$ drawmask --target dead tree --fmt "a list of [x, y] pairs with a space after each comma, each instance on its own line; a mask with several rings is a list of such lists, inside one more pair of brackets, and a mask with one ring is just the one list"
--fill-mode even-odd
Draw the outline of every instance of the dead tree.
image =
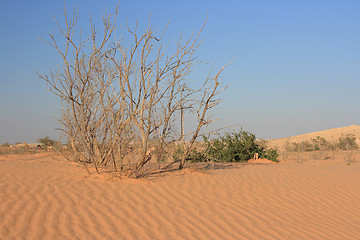
[[189, 143], [185, 149], [184, 153], [181, 159], [181, 162], [178, 169], [182, 169], [185, 165], [186, 159], [193, 147], [193, 145], [198, 137], [202, 127], [211, 123], [214, 119], [208, 118], [208, 111], [218, 105], [222, 101], [216, 97], [220, 94], [219, 93], [226, 89], [228, 86], [223, 87], [225, 88], [219, 88], [220, 84], [219, 77], [221, 73], [227, 65], [225, 65], [215, 76], [214, 78], [208, 78], [205, 82], [201, 89], [202, 96], [200, 100], [196, 101], [194, 105], [198, 107], [195, 110], [197, 118], [197, 125], [195, 130], [192, 135], [191, 139]]
[[[179, 139], [185, 141], [184, 120], [183, 116], [184, 112], [193, 112], [198, 120], [198, 124], [179, 167], [184, 167], [186, 157], [189, 153], [202, 127], [212, 122], [207, 116], [208, 111], [220, 102], [216, 97], [221, 91], [219, 87], [219, 75], [224, 68], [219, 71], [213, 79], [206, 79], [202, 87], [197, 89], [192, 88], [188, 78], [196, 59], [196, 53], [201, 43], [199, 38], [205, 24], [197, 34], [193, 34], [186, 38], [180, 36], [173, 51], [168, 50], [163, 42], [163, 38], [167, 27], [161, 32], [155, 30], [149, 22], [148, 27], [140, 33], [136, 27], [120, 26], [122, 38], [117, 40], [114, 35], [118, 7], [113, 18], [109, 13], [103, 18], [104, 32], [100, 40], [90, 17], [91, 31], [90, 35], [83, 41], [81, 34], [76, 31], [77, 11], [69, 19], [65, 10], [65, 27], [63, 28], [57, 23], [60, 35], [65, 42], [65, 46], [60, 46], [61, 41], [51, 35], [47, 43], [57, 50], [63, 61], [63, 68], [47, 74], [38, 75], [49, 84], [49, 89], [61, 99], [63, 106], [63, 117], [60, 121], [63, 130], [70, 140], [76, 158], [84, 163], [92, 163], [98, 173], [98, 167], [111, 166], [116, 170], [131, 145], [140, 144], [140, 151], [135, 165], [130, 167], [129, 176], [137, 176], [139, 171], [152, 159], [153, 151], [158, 151], [157, 157], [162, 158], [169, 143]], [[176, 124], [179, 117], [181, 132], [179, 136], [172, 131]], [[75, 33], [79, 34], [77, 39]]]

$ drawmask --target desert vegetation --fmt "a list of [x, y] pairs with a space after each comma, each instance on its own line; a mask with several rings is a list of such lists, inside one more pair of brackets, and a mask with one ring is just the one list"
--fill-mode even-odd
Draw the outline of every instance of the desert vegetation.
[[[117, 25], [118, 8], [113, 15], [105, 14], [103, 21], [103, 33], [100, 37], [90, 17], [91, 30], [89, 35], [84, 37], [77, 27], [77, 11], [70, 18], [65, 10], [65, 25], [56, 22], [60, 36], [50, 35], [50, 40], [46, 42], [55, 49], [63, 61], [62, 67], [47, 74], [39, 74], [40, 78], [47, 82], [49, 89], [61, 99], [62, 107], [61, 129], [69, 140], [73, 154], [72, 159], [94, 167], [97, 173], [103, 167], [124, 173], [129, 176], [139, 176], [144, 167], [154, 160], [158, 163], [164, 159], [174, 142], [180, 142], [184, 151], [179, 162], [179, 169], [183, 168], [188, 157], [191, 153], [202, 128], [213, 121], [208, 112], [220, 103], [219, 95], [226, 87], [221, 84], [219, 78], [226, 65], [214, 74], [195, 84], [190, 81], [190, 76], [197, 59], [196, 52], [200, 45], [200, 35], [204, 26], [198, 32], [187, 37], [180, 35], [173, 48], [167, 48], [163, 40], [166, 32], [166, 26], [162, 32], [150, 24], [141, 32], [137, 26], [133, 27]], [[114, 30], [121, 30], [121, 38], [115, 38]], [[195, 126], [189, 130], [188, 122]]]
[[35, 150], [31, 148], [23, 146], [13, 147], [9, 144], [2, 144], [0, 147], [0, 155], [4, 155], [19, 154], [23, 154], [28, 153], [30, 154], [35, 153]]
[[61, 153], [68, 153], [67, 149], [69, 147], [59, 141], [54, 140], [47, 136], [46, 137], [37, 139], [37, 143], [33, 143], [17, 142], [15, 144], [11, 144], [7, 142], [0, 145], [0, 154], [2, 155], [13, 154], [31, 154], [38, 153], [42, 151], [53, 151]]
[[[151, 18], [145, 29], [139, 30], [139, 26], [131, 27], [127, 22], [124, 26], [117, 23], [118, 7], [113, 14], [105, 14], [103, 21], [103, 34], [99, 35], [90, 17], [90, 34], [84, 37], [77, 27], [78, 13], [74, 12], [69, 18], [65, 9], [65, 25], [56, 22], [60, 34], [57, 36], [50, 34], [50, 40], [46, 42], [57, 51], [62, 60], [62, 67], [47, 74], [39, 73], [39, 77], [47, 83], [50, 91], [61, 99], [62, 107], [61, 130], [68, 139], [72, 154], [66, 154], [70, 160], [80, 162], [95, 169], [97, 173], [104, 169], [132, 177], [138, 177], [151, 168], [167, 168], [176, 164], [182, 169], [187, 161], [204, 161], [219, 162], [246, 161], [256, 156], [267, 158], [276, 161], [277, 153], [274, 149], [266, 150], [257, 142], [254, 135], [245, 131], [228, 133], [218, 138], [203, 137], [204, 142], [198, 141], [204, 127], [214, 121], [209, 112], [221, 102], [219, 94], [228, 87], [220, 83], [220, 76], [227, 65], [200, 81], [192, 81], [192, 70], [198, 62], [196, 53], [201, 44], [200, 36], [205, 24], [201, 28], [198, 33], [187, 36], [181, 34], [172, 48], [165, 44], [167, 26], [161, 31], [151, 25]], [[45, 146], [50, 145], [49, 139], [41, 139]], [[121, 38], [116, 38], [115, 31], [121, 30]]]
[[[331, 135], [330, 139], [320, 136], [313, 137], [309, 138], [303, 137], [301, 141], [295, 141], [291, 142], [287, 139], [288, 140], [284, 139], [283, 146], [279, 152], [279, 159], [286, 161], [294, 161], [298, 163], [307, 162], [307, 161], [314, 162], [324, 160], [333, 161], [341, 159], [346, 163], [349, 164], [356, 162], [360, 155], [359, 148], [355, 134], [341, 133], [337, 135]], [[339, 130], [340, 131], [346, 132], [346, 128]]]
[[[257, 140], [254, 134], [247, 131], [241, 129], [239, 132], [234, 131], [226, 133], [222, 136], [218, 136], [218, 138], [210, 139], [204, 135], [203, 137], [204, 141], [198, 148], [194, 148], [191, 152], [187, 157], [187, 160], [194, 162], [245, 162], [257, 156], [260, 158], [264, 158], [276, 162], [279, 155], [277, 150], [271, 148], [267, 149], [266, 148], [261, 141]], [[179, 144], [173, 156], [175, 161], [180, 161], [181, 157], [184, 152], [182, 147]], [[197, 150], [201, 148], [203, 150]]]
[[0, 145], [0, 155], [14, 155], [21, 154], [19, 155], [28, 154], [34, 154], [39, 152], [39, 150], [35, 147], [24, 144], [10, 145], [12, 144], [7, 143]]
[[358, 149], [358, 145], [356, 142], [356, 138], [355, 136], [351, 134], [347, 134], [347, 135], [340, 136], [337, 141], [333, 142], [331, 142], [327, 141], [324, 137], [317, 136], [316, 138], [312, 138], [310, 141], [308, 140], [303, 141], [298, 143], [294, 142], [291, 143], [286, 141], [285, 148], [286, 151], [299, 152], [319, 151], [321, 150], [325, 151], [348, 150], [354, 150]]

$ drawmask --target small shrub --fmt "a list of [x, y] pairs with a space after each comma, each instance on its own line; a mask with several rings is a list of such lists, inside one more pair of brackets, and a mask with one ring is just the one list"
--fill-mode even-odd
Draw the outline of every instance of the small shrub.
[[[195, 147], [190, 153], [186, 160], [192, 162], [203, 162], [207, 161], [218, 162], [242, 162], [247, 161], [253, 158], [256, 153], [258, 154], [260, 158], [265, 158], [272, 161], [278, 162], [279, 154], [277, 150], [271, 148], [267, 150], [265, 148], [265, 142], [256, 140], [255, 135], [249, 132], [241, 130], [240, 132], [225, 133], [225, 136], [219, 136], [219, 138], [210, 140], [206, 137], [204, 137], [205, 149], [199, 152]], [[179, 144], [174, 151], [172, 156], [175, 162], [179, 162], [184, 153], [184, 147]]]
[[277, 162], [279, 162], [278, 158], [279, 156], [279, 154], [277, 150], [275, 149], [269, 148], [271, 149], [265, 150], [263, 152], [261, 156], [260, 154], [260, 158], [265, 158], [272, 161]]
[[331, 145], [325, 138], [318, 136], [315, 138], [311, 139], [312, 143], [312, 149], [313, 151], [324, 150], [329, 150], [329, 149]]
[[256, 141], [255, 135], [251, 133], [246, 131], [240, 130], [238, 133], [234, 132], [230, 133], [226, 133], [225, 136], [221, 136], [217, 139], [210, 141], [206, 138], [204, 138], [206, 144], [206, 148], [205, 152], [208, 159], [212, 161], [225, 162], [241, 162], [246, 161], [253, 158], [256, 153], [258, 153], [260, 158], [266, 158], [273, 161], [277, 161], [278, 154], [277, 150], [271, 149], [267, 150]]
[[327, 151], [342, 150], [353, 150], [358, 149], [358, 145], [356, 142], [356, 138], [354, 135], [348, 134], [350, 135], [343, 136], [339, 138], [337, 142], [333, 143], [331, 143], [324, 138], [319, 136], [308, 141], [298, 142], [300, 143], [292, 142], [293, 143], [287, 142], [285, 144], [285, 150], [288, 151], [301, 152], [318, 151], [323, 150]]
[[255, 139], [255, 135], [246, 131], [241, 131], [238, 133], [234, 132], [230, 133], [226, 133], [225, 136], [221, 136], [217, 139], [210, 141], [204, 137], [206, 144], [206, 154], [211, 161], [228, 162], [241, 162], [246, 161], [252, 158], [255, 153], [259, 153], [259, 145], [256, 144]]
[[50, 137], [44, 137], [46, 138], [41, 138], [37, 140], [46, 148], [50, 146], [54, 146], [56, 143], [56, 141], [49, 138]]
[[11, 145], [7, 142], [5, 143], [4, 143], [0, 146], [5, 147], [9, 147]]
[[358, 149], [358, 144], [356, 142], [356, 137], [354, 135], [350, 134], [348, 134], [348, 135], [340, 137], [337, 143], [336, 144], [337, 148], [341, 150], [353, 150]]
[[[205, 151], [197, 151], [197, 150], [196, 146], [190, 153], [186, 159], [187, 161], [194, 162], [203, 162], [208, 161], [208, 160], [204, 152]], [[182, 157], [184, 153], [184, 149], [183, 145], [179, 144], [178, 144], [172, 156], [175, 162], [180, 162]]]

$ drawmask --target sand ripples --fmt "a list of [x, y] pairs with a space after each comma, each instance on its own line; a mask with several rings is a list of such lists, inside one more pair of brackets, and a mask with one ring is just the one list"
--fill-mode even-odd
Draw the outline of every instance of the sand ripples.
[[0, 239], [7, 239], [357, 239], [360, 234], [360, 193], [359, 176], [360, 166], [334, 165], [320, 166], [316, 165], [280, 164], [249, 165], [237, 168], [212, 171], [206, 174], [179, 174], [154, 178], [151, 182], [143, 180], [106, 181], [84, 177], [84, 172], [75, 165], [53, 161], [39, 160], [27, 161], [14, 159], [0, 162]]

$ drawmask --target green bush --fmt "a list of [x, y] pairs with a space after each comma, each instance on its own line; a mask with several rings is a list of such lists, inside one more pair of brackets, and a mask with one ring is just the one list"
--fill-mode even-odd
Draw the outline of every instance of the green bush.
[[[266, 149], [263, 141], [257, 141], [255, 135], [251, 133], [246, 131], [240, 130], [239, 132], [235, 132], [227, 133], [223, 136], [219, 136], [219, 138], [210, 140], [206, 137], [204, 137], [205, 149], [201, 151], [197, 151], [197, 148], [193, 149], [189, 155], [186, 160], [193, 162], [203, 162], [207, 161], [218, 162], [242, 162], [247, 161], [253, 158], [256, 152], [260, 158], [265, 158], [276, 162], [279, 155], [277, 150], [271, 148], [267, 150]], [[173, 158], [175, 162], [180, 160], [184, 153], [183, 146], [179, 144], [175, 150], [173, 154]]]
[[221, 136], [218, 138], [210, 141], [206, 138], [204, 138], [205, 144], [206, 144], [205, 155], [210, 161], [223, 162], [241, 162], [246, 161], [253, 158], [256, 153], [258, 154], [260, 158], [266, 158], [273, 161], [278, 161], [277, 158], [279, 156], [277, 150], [272, 149], [266, 150], [264, 146], [261, 141], [257, 141], [255, 135], [249, 132], [242, 130], [241, 129], [238, 133], [234, 132], [230, 133], [225, 133], [225, 136]]
[[206, 155], [211, 161], [226, 162], [241, 162], [246, 161], [253, 158], [254, 154], [256, 153], [260, 154], [264, 149], [259, 146], [256, 142], [255, 135], [246, 131], [241, 130], [237, 133], [235, 132], [229, 133], [225, 133], [225, 136], [221, 136], [218, 138], [210, 141], [206, 138], [204, 138], [206, 145]]
[[275, 162], [279, 162], [278, 160], [279, 154], [277, 150], [275, 149], [269, 148], [271, 149], [265, 150], [264, 150], [260, 156], [260, 158], [264, 158]]

